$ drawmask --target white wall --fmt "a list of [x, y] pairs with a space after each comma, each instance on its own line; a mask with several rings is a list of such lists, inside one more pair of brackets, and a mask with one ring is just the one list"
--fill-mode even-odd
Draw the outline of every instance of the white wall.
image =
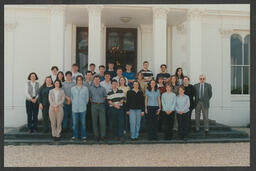
[[[38, 73], [40, 85], [44, 82], [44, 77], [50, 74], [49, 40], [49, 24], [50, 22], [48, 12], [44, 10], [35, 10], [37, 11], [29, 10], [30, 11], [14, 9], [16, 10], [5, 10], [5, 32], [5, 41], [4, 45], [5, 49], [5, 53], [4, 57], [5, 61], [5, 95], [4, 99], [5, 105], [4, 119], [5, 127], [20, 126], [26, 123], [25, 101], [25, 97], [24, 88], [27, 78], [28, 74], [32, 71]], [[10, 23], [15, 23], [16, 27], [12, 28], [8, 28], [8, 23], [10, 27]], [[41, 117], [41, 111], [38, 116]]]

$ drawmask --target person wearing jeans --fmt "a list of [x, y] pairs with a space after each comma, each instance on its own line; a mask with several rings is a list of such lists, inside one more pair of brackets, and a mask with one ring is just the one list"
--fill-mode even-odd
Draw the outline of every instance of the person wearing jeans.
[[124, 137], [123, 139], [124, 133], [123, 131], [124, 127], [124, 114], [123, 116], [124, 111], [123, 104], [125, 99], [125, 95], [122, 90], [118, 89], [117, 86], [117, 80], [113, 79], [111, 83], [112, 83], [112, 91], [108, 93], [107, 99], [110, 106], [109, 111], [110, 113], [111, 111], [112, 119], [112, 127], [113, 135], [115, 140], [120, 139], [121, 142], [124, 142]]
[[76, 78], [76, 86], [72, 87], [71, 90], [72, 109], [73, 125], [73, 133], [72, 140], [76, 140], [78, 137], [78, 119], [80, 116], [81, 128], [81, 137], [84, 142], [86, 142], [86, 118], [86, 114], [87, 104], [89, 100], [89, 91], [87, 87], [83, 86], [83, 77], [79, 75]]
[[164, 113], [163, 115], [164, 121], [165, 130], [164, 128], [165, 135], [165, 140], [169, 140], [172, 139], [173, 133], [173, 128], [175, 112], [176, 99], [176, 95], [171, 91], [171, 86], [170, 84], [166, 84], [166, 92], [162, 94], [161, 98], [162, 104], [162, 110]]
[[176, 99], [176, 107], [175, 109], [177, 114], [178, 124], [178, 129], [180, 138], [186, 140], [188, 135], [189, 123], [189, 111], [190, 103], [189, 96], [188, 96], [184, 94], [185, 90], [185, 87], [183, 86], [179, 86], [179, 94]]
[[62, 124], [62, 127], [64, 132], [68, 131], [68, 123], [70, 123], [69, 125], [70, 131], [72, 128], [72, 112], [71, 95], [71, 88], [75, 86], [75, 84], [72, 80], [72, 72], [68, 71], [65, 73], [66, 79], [66, 81], [61, 85], [63, 85], [62, 87], [64, 91], [65, 95], [65, 100], [63, 110], [64, 108], [64, 116]]
[[133, 88], [127, 92], [127, 104], [126, 102], [127, 112], [125, 112], [129, 115], [130, 125], [130, 130], [131, 140], [138, 140], [140, 127], [141, 116], [144, 116], [144, 111], [143, 113], [144, 107], [144, 97], [143, 93], [140, 88], [140, 85], [138, 81], [134, 81], [132, 85]]
[[158, 120], [159, 115], [161, 110], [161, 107], [160, 92], [158, 88], [155, 80], [151, 80], [149, 83], [149, 85], [146, 91], [145, 98], [145, 112], [147, 117], [148, 135], [148, 139], [151, 140], [156, 140], [157, 138]]

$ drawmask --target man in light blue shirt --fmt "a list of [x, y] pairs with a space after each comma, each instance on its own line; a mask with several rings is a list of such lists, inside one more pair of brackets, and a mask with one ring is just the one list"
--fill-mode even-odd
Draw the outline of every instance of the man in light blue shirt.
[[78, 138], [78, 118], [80, 115], [81, 129], [81, 136], [83, 141], [86, 142], [86, 124], [85, 126], [86, 118], [86, 114], [87, 104], [89, 100], [89, 91], [87, 87], [85, 86], [83, 86], [83, 77], [79, 75], [76, 78], [76, 86], [72, 87], [71, 91], [72, 107], [73, 125], [73, 135], [72, 140], [74, 140]]
[[165, 136], [165, 140], [171, 140], [173, 135], [173, 127], [175, 114], [176, 100], [176, 94], [172, 92], [171, 93], [172, 86], [169, 84], [167, 84], [166, 87], [166, 92], [162, 94], [161, 98], [162, 106], [162, 111], [164, 111], [164, 116], [163, 114], [164, 119], [165, 129], [164, 128]]

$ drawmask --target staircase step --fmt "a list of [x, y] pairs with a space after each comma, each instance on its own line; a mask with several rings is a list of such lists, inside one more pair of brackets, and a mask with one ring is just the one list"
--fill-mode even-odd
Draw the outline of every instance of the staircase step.
[[242, 142], [249, 142], [250, 140], [250, 138], [226, 138], [204, 139], [200, 138], [202, 139], [189, 139], [185, 141], [183, 140], [161, 140], [153, 141], [143, 140], [133, 141], [127, 140], [123, 143], [122, 143], [119, 141], [112, 141], [102, 142], [98, 142], [91, 140], [86, 141], [88, 142], [76, 141], [66, 140], [54, 141], [51, 139], [45, 139], [25, 140], [4, 140], [4, 144], [7, 145], [28, 145], [32, 144], [41, 145], [45, 144], [50, 145], [58, 145], [77, 144], [89, 145], [94, 144], [106, 144], [110, 145], [115, 144], [168, 144], [187, 143], [228, 143], [233, 142], [231, 143]]

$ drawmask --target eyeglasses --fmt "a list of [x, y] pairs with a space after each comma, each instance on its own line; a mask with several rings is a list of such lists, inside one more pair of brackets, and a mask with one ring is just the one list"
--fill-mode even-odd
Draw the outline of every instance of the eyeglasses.
[[200, 78], [200, 80], [205, 80], [205, 78]]

